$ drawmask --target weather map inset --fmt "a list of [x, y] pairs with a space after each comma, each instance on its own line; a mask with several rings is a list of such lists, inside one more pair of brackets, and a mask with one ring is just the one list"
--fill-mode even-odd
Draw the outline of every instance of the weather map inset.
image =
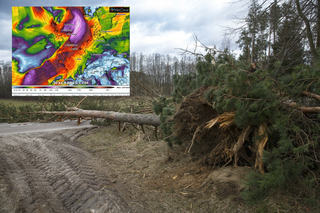
[[[130, 16], [129, 7], [12, 7], [12, 79], [13, 93], [25, 94], [21, 90], [27, 88], [38, 92], [46, 88], [54, 88], [57, 92], [74, 91], [69, 88], [77, 88], [77, 91], [92, 91], [96, 88], [108, 93], [113, 92], [110, 88], [118, 89], [115, 95], [123, 88], [130, 94]], [[102, 89], [107, 87], [107, 91]], [[80, 93], [73, 94], [84, 95]]]

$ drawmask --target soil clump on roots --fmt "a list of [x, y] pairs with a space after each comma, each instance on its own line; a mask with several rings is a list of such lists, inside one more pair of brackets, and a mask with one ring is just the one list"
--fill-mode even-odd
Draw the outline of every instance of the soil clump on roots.
[[[185, 148], [185, 153], [190, 153], [195, 160], [203, 159], [202, 165], [209, 165], [211, 170], [217, 166], [223, 166], [231, 162], [233, 154], [237, 154], [235, 162], [238, 166], [251, 165], [247, 163], [253, 163], [253, 159], [251, 159], [249, 147], [241, 147], [237, 153], [230, 153], [237, 143], [238, 138], [241, 136], [241, 129], [237, 128], [236, 125], [232, 124], [234, 113], [229, 113], [219, 114], [208, 101], [204, 100], [205, 93], [216, 88], [211, 86], [203, 86], [195, 91], [184, 99], [176, 112], [170, 120], [174, 120], [175, 122], [174, 128], [178, 137], [180, 137]], [[247, 136], [249, 134], [247, 130]], [[219, 125], [215, 125], [214, 124], [221, 124]]]

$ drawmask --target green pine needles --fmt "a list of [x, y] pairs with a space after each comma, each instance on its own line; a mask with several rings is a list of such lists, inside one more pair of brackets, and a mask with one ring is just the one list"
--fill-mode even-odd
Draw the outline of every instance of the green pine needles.
[[[165, 134], [165, 138], [173, 133], [174, 122], [165, 122], [168, 118], [175, 114], [174, 104], [181, 103], [186, 95], [191, 93], [201, 86], [213, 86], [204, 94], [204, 98], [220, 115], [224, 112], [235, 112], [234, 123], [240, 130], [246, 125], [257, 127], [263, 124], [267, 126], [268, 141], [264, 149], [263, 158], [266, 174], [261, 174], [254, 170], [247, 176], [246, 187], [242, 194], [247, 203], [252, 204], [263, 200], [277, 190], [283, 190], [301, 194], [300, 200], [310, 205], [315, 204], [314, 199], [320, 195], [319, 185], [320, 173], [319, 163], [320, 159], [320, 112], [312, 114], [305, 111], [305, 107], [319, 107], [320, 103], [318, 99], [307, 96], [301, 92], [305, 91], [320, 95], [320, 67], [318, 63], [312, 66], [302, 65], [295, 66], [289, 74], [287, 70], [282, 73], [280, 68], [258, 69], [253, 72], [249, 72], [249, 67], [236, 60], [230, 55], [226, 57], [207, 54], [203, 60], [199, 58], [196, 66], [197, 73], [173, 76], [174, 89], [171, 100], [163, 98], [158, 102], [154, 102], [154, 111], [161, 116], [161, 128]], [[170, 146], [177, 138], [172, 137], [166, 140]], [[256, 138], [252, 137], [246, 143], [252, 145]]]

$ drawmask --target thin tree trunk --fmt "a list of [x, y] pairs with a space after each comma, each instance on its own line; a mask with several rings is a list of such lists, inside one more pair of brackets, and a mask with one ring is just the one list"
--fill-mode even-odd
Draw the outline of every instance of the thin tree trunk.
[[254, 60], [254, 56], [255, 48], [254, 49], [255, 42], [256, 26], [257, 17], [256, 12], [256, 4], [254, 3], [254, 13], [253, 28], [252, 37], [251, 56], [251, 64], [255, 62]]
[[[251, 57], [251, 64], [254, 63], [254, 53], [255, 49], [254, 51], [255, 37], [255, 32], [252, 34], [252, 42]], [[255, 30], [255, 26], [254, 29]]]
[[248, 55], [248, 63], [250, 63], [251, 59], [250, 54], [250, 50], [249, 45], [247, 45]]
[[318, 6], [317, 11], [317, 41], [316, 48], [319, 48], [320, 46], [320, 0], [317, 0], [317, 8]]
[[275, 45], [275, 40], [276, 36], [275, 33], [276, 29], [275, 31], [275, 27], [274, 25], [273, 34], [273, 45]]
[[313, 58], [314, 61], [318, 56], [315, 45], [314, 44], [313, 38], [309, 21], [303, 13], [300, 6], [299, 0], [295, 0], [297, 8], [298, 13], [300, 17], [301, 17], [304, 22], [306, 26], [307, 33], [307, 37], [309, 42], [310, 47]]
[[298, 105], [297, 103], [293, 102], [292, 103], [288, 103], [289, 106], [294, 107], [298, 106], [298, 107], [296, 108], [299, 110], [304, 113], [312, 114], [316, 113], [314, 114], [320, 113], [320, 107], [313, 107], [299, 106]]
[[271, 28], [270, 26], [269, 37], [268, 52], [268, 61], [267, 68], [269, 68], [270, 60], [270, 55], [271, 47], [270, 49], [271, 45], [271, 36], [272, 30], [271, 32]]

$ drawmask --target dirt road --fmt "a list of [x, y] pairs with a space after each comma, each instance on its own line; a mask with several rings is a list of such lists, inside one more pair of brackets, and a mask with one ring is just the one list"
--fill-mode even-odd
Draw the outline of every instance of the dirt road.
[[0, 135], [0, 213], [25, 212], [23, 213], [78, 212], [95, 213], [99, 212], [148, 213], [198, 213], [207, 212], [218, 213], [222, 212], [231, 213], [240, 213], [261, 212], [247, 208], [239, 194], [244, 186], [242, 181], [249, 170], [248, 168], [227, 166], [221, 169], [211, 170], [202, 164], [203, 158], [196, 159], [194, 155], [188, 155], [184, 154], [186, 147], [175, 145], [170, 149], [164, 141], [155, 140], [154, 130], [146, 128], [144, 133], [131, 125], [126, 125], [124, 132], [118, 133], [118, 122], [96, 128], [71, 129], [48, 132], [24, 133], [5, 135]]
[[112, 178], [108, 172], [108, 167], [103, 163], [89, 153], [74, 146], [75, 140], [86, 133], [91, 130], [88, 128], [84, 129], [64, 130], [52, 132], [23, 133], [0, 136], [0, 212], [79, 212], [129, 212], [129, 207], [125, 201], [121, 196], [116, 182]]

